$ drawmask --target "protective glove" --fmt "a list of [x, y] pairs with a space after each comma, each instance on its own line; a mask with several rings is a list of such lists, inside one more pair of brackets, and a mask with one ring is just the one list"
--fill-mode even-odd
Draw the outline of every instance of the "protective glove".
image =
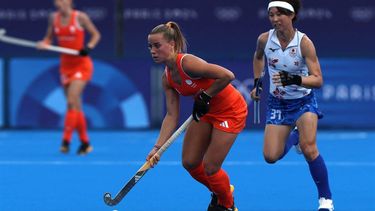
[[261, 82], [260, 78], [255, 78], [254, 81], [253, 88], [250, 94], [252, 99], [256, 101], [260, 100], [260, 95], [262, 91], [262, 80]]
[[298, 75], [294, 75], [289, 73], [286, 71], [283, 71], [279, 72], [281, 84], [284, 86], [293, 85], [293, 84], [298, 85], [300, 86], [302, 82], [302, 77]]
[[210, 101], [212, 97], [208, 95], [205, 91], [202, 91], [196, 96], [194, 102], [193, 111], [192, 116], [193, 114], [193, 119], [197, 122], [199, 122], [200, 118], [201, 117], [207, 113], [208, 113], [209, 109], [209, 101]]
[[82, 48], [79, 52], [80, 57], [81, 56], [85, 56], [89, 55], [89, 54], [92, 49], [91, 48], [86, 46], [87, 47]]

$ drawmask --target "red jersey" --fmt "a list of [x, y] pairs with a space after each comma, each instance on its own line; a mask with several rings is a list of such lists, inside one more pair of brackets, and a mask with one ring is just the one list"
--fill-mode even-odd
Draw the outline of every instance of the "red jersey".
[[[201, 118], [201, 120], [209, 122], [219, 129], [230, 132], [238, 132], [242, 130], [245, 125], [246, 118], [247, 114], [247, 105], [245, 101], [239, 91], [229, 84], [223, 89], [217, 95], [213, 96], [210, 102], [210, 109], [208, 113]], [[182, 66], [182, 62], [183, 58], [186, 54], [178, 54], [176, 62], [177, 65], [177, 69], [182, 81], [181, 85], [174, 82], [171, 77], [170, 70], [166, 67], [165, 71], [166, 75], [169, 85], [175, 89], [179, 93], [184, 96], [195, 96], [199, 91], [208, 89], [212, 84], [215, 80], [214, 79], [200, 78], [192, 78], [185, 73]]]
[[[79, 50], [84, 47], [84, 43], [85, 31], [80, 25], [78, 21], [78, 17], [79, 11], [74, 10], [71, 14], [68, 24], [64, 25], [61, 22], [61, 15], [59, 12], [55, 13], [53, 25], [53, 30], [58, 42], [58, 46]], [[61, 63], [60, 67], [60, 71], [62, 75], [62, 80], [64, 84], [69, 82], [74, 79], [90, 80], [92, 73], [92, 62], [90, 57], [86, 56], [85, 57], [65, 54], [61, 54], [60, 59]]]

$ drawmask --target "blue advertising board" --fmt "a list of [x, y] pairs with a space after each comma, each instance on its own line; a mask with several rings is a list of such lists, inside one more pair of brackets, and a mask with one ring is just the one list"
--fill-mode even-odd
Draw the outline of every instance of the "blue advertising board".
[[[148, 73], [150, 68], [147, 62], [140, 62], [134, 61], [113, 63], [100, 60], [94, 62], [95, 71], [92, 80], [85, 89], [83, 99], [83, 107], [90, 127], [95, 128], [145, 128], [149, 127], [149, 111], [148, 102], [150, 90], [140, 84], [150, 84], [148, 74], [142, 75], [139, 73]], [[61, 86], [58, 70], [59, 61], [56, 59], [12, 59], [10, 62], [10, 95], [9, 99], [10, 107], [10, 127], [18, 127], [35, 128], [54, 128], [62, 126], [66, 109], [66, 103], [63, 90]]]
[[325, 113], [325, 117], [319, 122], [320, 126], [326, 128], [375, 128], [375, 118], [371, 115], [374, 111], [375, 99], [375, 83], [373, 79], [374, 73], [375, 59], [323, 59], [321, 62], [324, 80], [324, 85], [321, 89], [317, 90], [317, 95], [321, 110]]
[[4, 123], [4, 97], [3, 93], [4, 95], [3, 87], [4, 83], [3, 78], [4, 77], [3, 74], [4, 73], [3, 68], [3, 61], [4, 60], [0, 59], [0, 127], [2, 127]]
[[[179, 23], [189, 43], [189, 52], [200, 55], [205, 58], [247, 58], [255, 48], [256, 40], [259, 34], [271, 28], [266, 9], [267, 1], [246, 1], [242, 0], [220, 1], [211, 1], [191, 0], [187, 1], [161, 0], [146, 1], [142, 0], [124, 0], [123, 17], [123, 47], [125, 57], [134, 58], [143, 58], [148, 57], [147, 42], [147, 36], [153, 27], [171, 20]], [[371, 36], [375, 31], [375, 1], [369, 0], [347, 0], [339, 6], [336, 1], [315, 0], [313, 1], [303, 1], [303, 7], [298, 16], [296, 27], [307, 34], [317, 46], [318, 55], [331, 57], [342, 56], [359, 56], [374, 57], [373, 49], [366, 46], [373, 42]], [[39, 40], [43, 37], [46, 30], [49, 12], [54, 11], [53, 1], [33, 1], [13, 0], [13, 1], [0, 1], [0, 27], [6, 29], [9, 35], [32, 40]], [[93, 53], [104, 57], [114, 56], [116, 27], [115, 20], [116, 15], [115, 10], [117, 1], [103, 1], [82, 0], [74, 2], [76, 8], [87, 12], [102, 34], [102, 39]], [[35, 50], [0, 43], [2, 50], [0, 54], [9, 56], [13, 55], [32, 56], [36, 54]]]
[[[89, 125], [93, 128], [148, 128], [155, 125], [151, 125], [151, 118], [156, 115], [162, 118], [165, 114], [165, 102], [162, 94], [158, 96], [161, 110], [154, 110], [150, 109], [156, 104], [152, 101], [153, 93], [162, 93], [162, 89], [156, 90], [151, 84], [159, 82], [160, 78], [151, 78], [152, 72], [158, 69], [161, 73], [164, 68], [152, 64], [150, 60], [135, 60], [98, 60], [94, 62], [95, 70], [93, 79], [86, 88], [83, 98], [84, 108], [88, 118]], [[373, 71], [375, 64], [375, 59], [320, 59], [324, 81], [324, 85], [315, 91], [320, 108], [325, 117], [319, 121], [319, 128], [375, 128], [375, 119], [370, 115], [373, 111], [375, 99], [375, 84], [372, 79]], [[10, 61], [9, 84], [10, 127], [26, 127], [49, 128], [62, 127], [66, 105], [59, 79], [57, 59], [37, 59], [14, 59]], [[236, 78], [232, 83], [243, 95], [248, 105], [247, 129], [262, 128], [264, 124], [266, 108], [266, 96], [268, 92], [268, 80], [264, 80], [264, 89], [261, 102], [261, 124], [253, 125], [253, 118], [254, 112], [253, 102], [250, 98], [249, 93], [253, 86], [253, 78], [251, 63], [246, 60], [230, 61], [216, 60], [208, 61], [224, 66], [235, 73]], [[193, 101], [191, 97], [181, 97], [181, 122], [191, 114]]]

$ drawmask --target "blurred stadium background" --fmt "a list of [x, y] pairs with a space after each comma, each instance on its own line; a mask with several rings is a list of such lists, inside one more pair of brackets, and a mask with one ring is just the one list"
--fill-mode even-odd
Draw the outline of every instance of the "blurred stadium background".
[[[253, 85], [252, 59], [257, 37], [260, 33], [270, 29], [265, 1], [235, 0], [192, 0], [186, 1], [164, 0], [112, 0], [108, 1], [74, 0], [77, 9], [87, 12], [102, 34], [102, 40], [92, 54], [95, 70], [92, 82], [87, 87], [84, 97], [84, 106], [95, 151], [85, 158], [59, 154], [60, 136], [66, 106], [58, 76], [59, 54], [0, 43], [0, 210], [113, 210], [104, 205], [101, 196], [106, 191], [116, 192], [127, 179], [131, 177], [143, 162], [157, 135], [161, 120], [164, 115], [164, 101], [159, 79], [164, 67], [152, 63], [147, 47], [147, 35], [154, 26], [172, 20], [179, 23], [189, 43], [188, 52], [228, 68], [236, 74], [236, 80], [232, 82], [241, 92], [247, 101], [249, 112], [246, 131], [242, 133], [224, 164], [236, 184], [236, 202], [241, 210], [298, 211], [315, 209], [317, 201], [310, 200], [317, 193], [302, 157], [290, 153], [276, 168], [265, 164], [261, 153], [265, 106], [262, 100], [262, 124], [253, 125], [253, 105], [248, 94]], [[349, 0], [341, 1], [305, 0], [296, 28], [306, 33], [315, 43], [322, 68], [325, 84], [317, 91], [318, 101], [325, 116], [319, 123], [319, 137], [320, 149], [326, 158], [337, 208], [342, 211], [375, 210], [374, 131], [375, 85], [374, 78], [375, 56], [373, 37], [375, 30], [375, 2], [371, 0]], [[130, 210], [200, 210], [193, 206], [206, 208], [210, 195], [199, 184], [185, 185], [194, 182], [180, 165], [181, 139], [166, 154], [159, 166], [149, 173], [119, 207]], [[42, 39], [46, 31], [48, 14], [54, 9], [52, 0], [25, 1], [17, 0], [8, 1], [0, 0], [0, 28], [6, 29], [7, 35], [34, 41]], [[183, 97], [181, 122], [190, 114], [192, 99]], [[178, 188], [183, 184], [189, 188]], [[73, 147], [79, 144], [74, 140]]]

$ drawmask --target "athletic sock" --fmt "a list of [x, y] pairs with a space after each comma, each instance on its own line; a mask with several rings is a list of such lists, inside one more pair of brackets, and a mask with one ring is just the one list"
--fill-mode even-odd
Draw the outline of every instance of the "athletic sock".
[[212, 191], [217, 195], [218, 200], [218, 204], [223, 206], [226, 208], [230, 208], [233, 206], [234, 202], [232, 194], [230, 190], [230, 183], [229, 178], [226, 172], [222, 169], [219, 170], [219, 171], [214, 174], [207, 177]]
[[320, 154], [316, 159], [312, 161], [308, 161], [308, 163], [311, 175], [316, 185], [318, 190], [319, 198], [323, 197], [327, 199], [331, 199], [332, 197], [329, 185], [328, 174], [328, 172], [324, 161], [322, 156]]
[[299, 135], [298, 131], [292, 130], [289, 136], [287, 141], [286, 142], [284, 147], [284, 151], [280, 158], [278, 159], [280, 160], [288, 153], [292, 146], [297, 144], [299, 140]]
[[69, 143], [71, 141], [72, 135], [76, 127], [77, 123], [78, 112], [75, 110], [74, 110], [71, 109], [66, 112], [64, 125], [63, 140]]
[[206, 174], [205, 173], [203, 163], [199, 163], [201, 164], [197, 166], [197, 167], [193, 169], [188, 171], [193, 178], [204, 185], [211, 191], [212, 191], [209, 185], [209, 182]]
[[87, 133], [87, 125], [84, 113], [85, 112], [79, 111], [77, 117], [78, 115], [77, 122], [77, 129], [79, 136], [80, 139], [82, 143], [88, 144], [89, 142], [88, 134]]

